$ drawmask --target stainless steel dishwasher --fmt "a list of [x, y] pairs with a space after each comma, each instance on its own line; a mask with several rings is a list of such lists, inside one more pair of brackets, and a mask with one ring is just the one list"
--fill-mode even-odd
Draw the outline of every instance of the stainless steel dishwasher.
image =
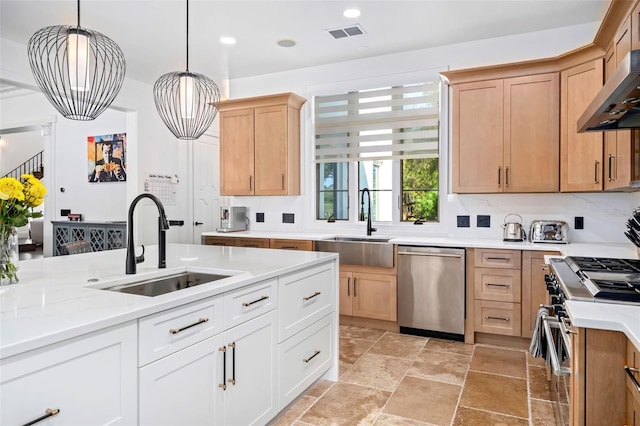
[[456, 248], [398, 246], [398, 322], [402, 333], [441, 337], [463, 341], [465, 313], [465, 249]]

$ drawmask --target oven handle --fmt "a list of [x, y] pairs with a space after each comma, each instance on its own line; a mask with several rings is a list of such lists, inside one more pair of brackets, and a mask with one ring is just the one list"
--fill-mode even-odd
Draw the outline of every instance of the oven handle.
[[571, 329], [571, 325], [570, 321], [568, 321], [566, 317], [561, 317], [558, 325], [560, 329], [562, 338], [564, 345], [566, 351], [569, 358], [571, 358], [572, 354], [571, 352], [572, 350], [570, 336], [578, 333], [572, 330]]
[[550, 356], [551, 366], [554, 376], [560, 376], [570, 374], [570, 369], [567, 367], [562, 367], [558, 358], [558, 354], [555, 350], [555, 344], [551, 335], [551, 324], [554, 324], [555, 329], [559, 327], [559, 321], [553, 319], [554, 317], [547, 316], [543, 316], [542, 320], [545, 331], [545, 337], [547, 341], [547, 350]]

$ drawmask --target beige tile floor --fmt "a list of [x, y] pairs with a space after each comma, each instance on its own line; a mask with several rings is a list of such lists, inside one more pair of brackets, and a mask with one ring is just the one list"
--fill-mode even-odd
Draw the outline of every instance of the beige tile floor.
[[277, 426], [294, 425], [302, 426], [347, 425], [447, 425], [463, 426], [495, 425], [506, 426], [533, 425], [555, 425], [549, 385], [542, 360], [532, 358], [526, 351], [482, 345], [467, 345], [458, 342], [412, 336], [351, 326], [340, 325], [340, 358], [338, 382], [319, 381], [272, 423]]

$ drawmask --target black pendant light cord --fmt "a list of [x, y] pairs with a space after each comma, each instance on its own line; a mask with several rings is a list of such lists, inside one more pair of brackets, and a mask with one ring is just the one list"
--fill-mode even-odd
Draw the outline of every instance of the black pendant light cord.
[[77, 25], [79, 31], [80, 27], [80, 0], [78, 0], [77, 3], [77, 13], [78, 17], [77, 21], [78, 23]]
[[189, 1], [187, 0], [186, 3], [186, 55], [186, 72], [189, 72]]

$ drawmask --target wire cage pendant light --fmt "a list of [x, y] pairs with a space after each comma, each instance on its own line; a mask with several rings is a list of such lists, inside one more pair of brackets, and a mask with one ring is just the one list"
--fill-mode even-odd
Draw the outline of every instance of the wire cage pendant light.
[[162, 75], [156, 82], [153, 89], [156, 108], [162, 120], [169, 129], [178, 139], [187, 140], [194, 140], [199, 138], [210, 126], [214, 120], [218, 110], [220, 99], [220, 90], [214, 81], [203, 75], [189, 71], [189, 1], [187, 0], [186, 15], [186, 71], [180, 72], [172, 72]]
[[86, 121], [93, 120], [109, 107], [121, 89], [124, 79], [126, 67], [125, 57], [121, 49], [113, 40], [98, 32], [80, 26], [80, 0], [77, 0], [77, 26], [51, 26], [40, 29], [30, 38], [27, 48], [30, 66], [35, 79], [43, 94], [63, 117], [74, 120]]

